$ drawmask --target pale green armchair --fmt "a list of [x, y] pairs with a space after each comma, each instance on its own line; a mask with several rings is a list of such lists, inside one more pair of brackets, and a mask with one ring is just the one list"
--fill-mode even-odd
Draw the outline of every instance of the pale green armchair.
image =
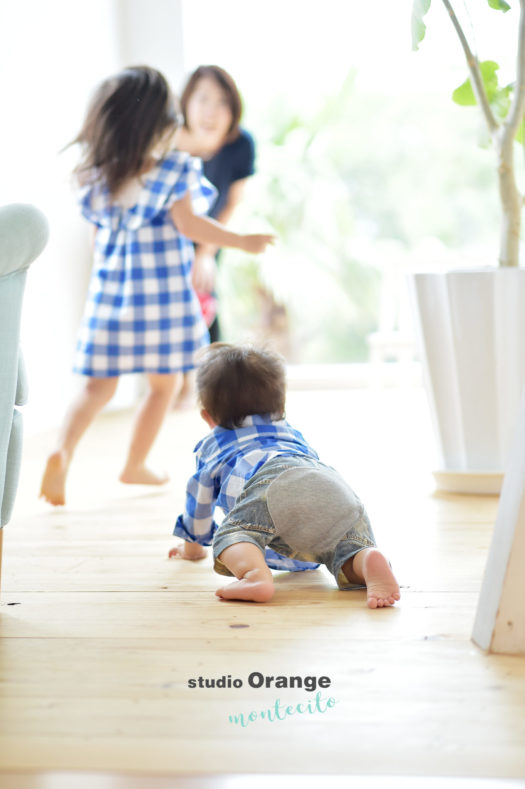
[[16, 406], [25, 404], [27, 390], [24, 369], [19, 347], [21, 310], [27, 270], [32, 261], [41, 253], [48, 240], [48, 224], [42, 213], [32, 205], [22, 204], [11, 204], [0, 208], [0, 578], [1, 574], [3, 528], [10, 519], [16, 494], [21, 460], [22, 436], [22, 417]]

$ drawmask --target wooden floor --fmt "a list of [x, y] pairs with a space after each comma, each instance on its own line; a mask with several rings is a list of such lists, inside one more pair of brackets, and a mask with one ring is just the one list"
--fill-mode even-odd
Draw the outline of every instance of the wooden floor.
[[[161, 490], [126, 487], [114, 482], [127, 438], [130, 414], [102, 416], [81, 445], [70, 481], [68, 506], [54, 511], [35, 498], [50, 436], [31, 437], [26, 443], [22, 478], [14, 518], [6, 529], [0, 619], [0, 772], [0, 785], [18, 787], [7, 772], [87, 771], [137, 776], [157, 775], [160, 788], [163, 777], [273, 773], [379, 776], [416, 777], [525, 778], [525, 658], [484, 655], [469, 639], [498, 499], [435, 494], [430, 473], [433, 464], [430, 430], [422, 393], [417, 389], [290, 392], [288, 415], [326, 460], [340, 469], [366, 503], [380, 545], [389, 556], [402, 585], [402, 603], [390, 610], [368, 611], [363, 592], [339, 593], [328, 573], [276, 574], [277, 595], [269, 606], [221, 602], [213, 596], [220, 577], [214, 575], [209, 558], [198, 564], [167, 560], [173, 522], [181, 509], [186, 478], [193, 468], [192, 449], [205, 427], [195, 412], [171, 414], [155, 450], [155, 461], [171, 471], [173, 483]], [[247, 679], [253, 671], [265, 676], [329, 677], [332, 684], [318, 695], [303, 688], [252, 688]], [[224, 677], [242, 681], [237, 688], [189, 688], [188, 679]], [[267, 720], [279, 699], [281, 720]], [[74, 781], [56, 786], [88, 786]]]

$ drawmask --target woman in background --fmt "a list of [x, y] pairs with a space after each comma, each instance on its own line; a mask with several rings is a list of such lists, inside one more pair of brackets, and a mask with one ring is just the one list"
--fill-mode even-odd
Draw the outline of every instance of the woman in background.
[[[231, 76], [223, 69], [214, 65], [205, 65], [197, 68], [189, 77], [180, 99], [184, 124], [177, 130], [175, 141], [177, 148], [202, 159], [204, 176], [216, 187], [218, 194], [207, 215], [226, 225], [242, 198], [247, 179], [254, 174], [255, 146], [252, 136], [239, 125], [242, 113], [242, 101], [237, 87]], [[200, 296], [204, 315], [209, 325], [210, 341], [217, 341], [220, 337], [220, 332], [215, 295], [216, 263], [220, 250], [218, 246], [210, 244], [197, 244], [193, 272], [193, 284]], [[178, 405], [187, 400], [191, 386], [187, 379], [177, 401]]]
[[[182, 93], [180, 101], [184, 124], [178, 129], [175, 140], [177, 148], [202, 159], [204, 176], [217, 188], [218, 196], [207, 213], [223, 225], [228, 222], [242, 198], [247, 178], [254, 173], [255, 148], [252, 136], [239, 126], [242, 113], [242, 101], [234, 80], [224, 69], [214, 65], [198, 67], [191, 75]], [[193, 277], [196, 289], [210, 293], [214, 291], [216, 271], [216, 258], [220, 250], [217, 246], [200, 244], [196, 248]], [[219, 332], [218, 323], [216, 318], [210, 328], [210, 341], [217, 341]]]

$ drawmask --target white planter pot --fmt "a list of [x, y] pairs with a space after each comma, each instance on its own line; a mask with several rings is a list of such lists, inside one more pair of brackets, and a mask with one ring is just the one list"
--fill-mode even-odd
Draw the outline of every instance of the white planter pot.
[[525, 378], [525, 269], [490, 269], [416, 274], [410, 276], [410, 287], [416, 319], [416, 328], [432, 417], [438, 442], [440, 469], [434, 473], [439, 488], [464, 492], [498, 493], [508, 458]]

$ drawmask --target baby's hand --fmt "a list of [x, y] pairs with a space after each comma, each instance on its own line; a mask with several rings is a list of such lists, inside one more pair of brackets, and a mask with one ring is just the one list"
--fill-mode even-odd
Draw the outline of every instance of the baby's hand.
[[258, 254], [263, 252], [269, 244], [273, 244], [275, 241], [275, 236], [270, 234], [249, 234], [241, 236], [241, 248], [245, 251], [254, 254]]
[[169, 551], [169, 558], [180, 558], [193, 561], [199, 560], [205, 558], [207, 554], [205, 548], [198, 543], [186, 542], [180, 543]]

